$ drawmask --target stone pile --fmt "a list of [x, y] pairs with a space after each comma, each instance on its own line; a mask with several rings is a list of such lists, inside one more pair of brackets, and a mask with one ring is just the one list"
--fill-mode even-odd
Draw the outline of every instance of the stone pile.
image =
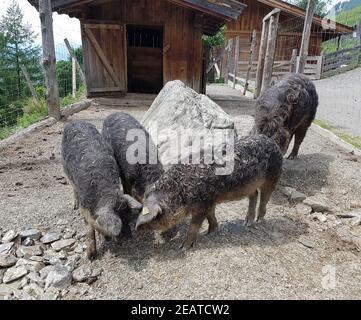
[[66, 228], [61, 232], [52, 232], [44, 233], [37, 229], [30, 229], [22, 230], [18, 232], [14, 230], [0, 230], [0, 300], [53, 300], [64, 298], [68, 295], [86, 295], [91, 289], [91, 284], [95, 282], [101, 274], [102, 270], [92, 269], [86, 257], [86, 246], [84, 242], [85, 234], [78, 234], [72, 229]]

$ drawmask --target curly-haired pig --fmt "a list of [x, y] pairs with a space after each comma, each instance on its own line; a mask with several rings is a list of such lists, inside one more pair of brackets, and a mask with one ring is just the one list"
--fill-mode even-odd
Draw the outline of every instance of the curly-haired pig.
[[[234, 150], [234, 171], [228, 175], [217, 175], [217, 164], [185, 165], [176, 165], [171, 168], [155, 183], [146, 190], [143, 211], [138, 218], [136, 228], [140, 227], [164, 231], [184, 220], [187, 216], [191, 216], [191, 223], [185, 240], [182, 246], [184, 250], [192, 247], [196, 240], [203, 221], [207, 219], [209, 223], [209, 232], [214, 231], [218, 225], [215, 213], [215, 206], [220, 203], [239, 200], [245, 197], [249, 197], [249, 207], [246, 222], [247, 227], [257, 221], [262, 221], [266, 213], [266, 206], [278, 182], [282, 169], [283, 155], [275, 141], [263, 135], [254, 135], [235, 141]], [[256, 210], [259, 192], [260, 200], [257, 215]]]
[[[158, 158], [157, 147], [147, 131], [135, 118], [128, 114], [124, 113], [114, 113], [107, 117], [103, 124], [103, 129], [102, 133], [104, 138], [113, 148], [115, 157], [117, 161], [121, 179], [123, 184], [124, 192], [134, 196], [137, 200], [142, 202], [146, 187], [159, 179], [163, 172], [163, 167]], [[129, 149], [134, 142], [130, 135], [136, 135], [139, 148], [143, 148], [143, 152], [144, 156], [143, 163], [131, 163], [127, 157], [127, 153]]]
[[295, 159], [298, 155], [299, 149], [316, 115], [319, 100], [315, 85], [306, 76], [299, 74], [291, 74], [275, 85], [266, 90], [258, 99], [256, 103], [255, 132], [259, 134], [264, 134], [275, 139], [285, 155], [293, 136], [295, 136], [295, 141], [293, 149], [288, 159]]
[[131, 210], [139, 210], [143, 207], [136, 200], [125, 194], [120, 190], [121, 184], [117, 164], [110, 146], [105, 141], [94, 125], [84, 122], [74, 122], [66, 125], [64, 129], [62, 144], [62, 153], [64, 170], [73, 188], [75, 202], [74, 207], [76, 209], [80, 206], [81, 213], [89, 229], [87, 236], [87, 253], [89, 258], [94, 258], [96, 254], [96, 241], [95, 230], [107, 237], [115, 238], [121, 235], [122, 229], [126, 231], [129, 229], [128, 222]]

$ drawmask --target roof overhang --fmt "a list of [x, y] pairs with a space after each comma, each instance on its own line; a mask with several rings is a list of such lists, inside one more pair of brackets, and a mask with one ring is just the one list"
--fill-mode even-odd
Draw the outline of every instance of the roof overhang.
[[[167, 1], [183, 7], [198, 11], [203, 13], [209, 15], [223, 19], [227, 21], [234, 19], [237, 19], [246, 7], [246, 5], [238, 1], [234, 0], [165, 0]], [[52, 7], [53, 11], [63, 11], [70, 10], [75, 8], [79, 8], [83, 5], [89, 5], [99, 2], [99, 0], [51, 0]], [[38, 8], [38, 0], [28, 0], [34, 7]], [[105, 2], [109, 2], [113, 0], [103, 0], [99, 3]]]
[[[340, 23], [335, 22], [327, 19], [328, 18], [323, 18], [315, 14], [313, 21], [313, 23], [323, 28], [325, 32], [332, 31], [336, 33], [351, 33], [353, 30], [353, 28]], [[280, 9], [284, 12], [291, 14], [298, 17], [305, 18], [306, 12], [305, 10], [299, 7], [283, 1], [279, 0], [256, 0], [259, 2], [263, 3], [272, 7]]]

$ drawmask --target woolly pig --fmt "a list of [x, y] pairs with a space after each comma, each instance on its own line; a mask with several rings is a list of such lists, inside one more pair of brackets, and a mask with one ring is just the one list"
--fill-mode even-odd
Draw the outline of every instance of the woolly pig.
[[120, 182], [118, 168], [111, 149], [94, 126], [84, 122], [76, 122], [65, 125], [62, 143], [62, 153], [64, 170], [73, 188], [75, 204], [74, 202], [74, 209], [80, 209], [85, 221], [89, 228], [87, 236], [87, 253], [89, 258], [94, 258], [96, 254], [96, 243], [95, 230], [107, 237], [119, 237], [122, 230], [127, 232], [129, 228], [128, 223], [128, 217], [131, 210], [141, 209], [141, 205], [129, 196], [122, 193], [120, 189]]
[[264, 134], [275, 139], [285, 155], [293, 136], [295, 136], [295, 143], [289, 159], [295, 159], [298, 155], [299, 149], [306, 135], [308, 129], [315, 118], [318, 105], [318, 96], [314, 84], [306, 76], [298, 74], [291, 74], [275, 85], [264, 92], [257, 101], [256, 106], [256, 119], [255, 132], [259, 134]]
[[[146, 129], [134, 118], [128, 114], [124, 113], [115, 113], [107, 117], [104, 122], [102, 135], [105, 139], [113, 148], [115, 157], [117, 161], [120, 174], [123, 184], [124, 192], [133, 196], [140, 201], [143, 201], [143, 197], [146, 187], [158, 180], [163, 172], [162, 164], [159, 162], [157, 154], [157, 148]], [[144, 149], [145, 154], [145, 163], [130, 163], [127, 157], [127, 152], [134, 141], [127, 141], [130, 140], [127, 136], [131, 130], [137, 135], [142, 136], [144, 145], [141, 145], [142, 142], [139, 138], [138, 143], [140, 143], [139, 147]], [[154, 161], [152, 164], [150, 160]]]
[[[239, 200], [245, 197], [249, 197], [249, 208], [245, 223], [249, 226], [256, 221], [262, 221], [266, 213], [266, 206], [274, 190], [281, 173], [283, 157], [280, 149], [273, 140], [263, 135], [253, 135], [235, 142], [234, 155], [234, 171], [229, 175], [216, 175], [216, 164], [209, 165], [205, 164], [197, 165], [176, 165], [171, 168], [154, 184], [146, 189], [143, 211], [138, 218], [136, 228], [142, 227], [164, 231], [184, 220], [186, 216], [191, 215], [191, 224], [186, 238], [182, 246], [183, 250], [191, 248], [196, 240], [201, 226], [204, 220], [208, 220], [210, 233], [216, 229], [218, 225], [215, 213], [216, 204], [230, 201]], [[256, 218], [256, 211], [258, 192], [260, 193], [260, 202]]]

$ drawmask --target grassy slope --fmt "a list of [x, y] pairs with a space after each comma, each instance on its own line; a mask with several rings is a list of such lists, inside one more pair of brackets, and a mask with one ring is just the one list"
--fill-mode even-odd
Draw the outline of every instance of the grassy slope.
[[358, 23], [361, 22], [361, 6], [358, 7], [348, 11], [345, 11], [341, 13], [337, 16], [337, 22], [338, 22], [351, 26], [353, 26]]

